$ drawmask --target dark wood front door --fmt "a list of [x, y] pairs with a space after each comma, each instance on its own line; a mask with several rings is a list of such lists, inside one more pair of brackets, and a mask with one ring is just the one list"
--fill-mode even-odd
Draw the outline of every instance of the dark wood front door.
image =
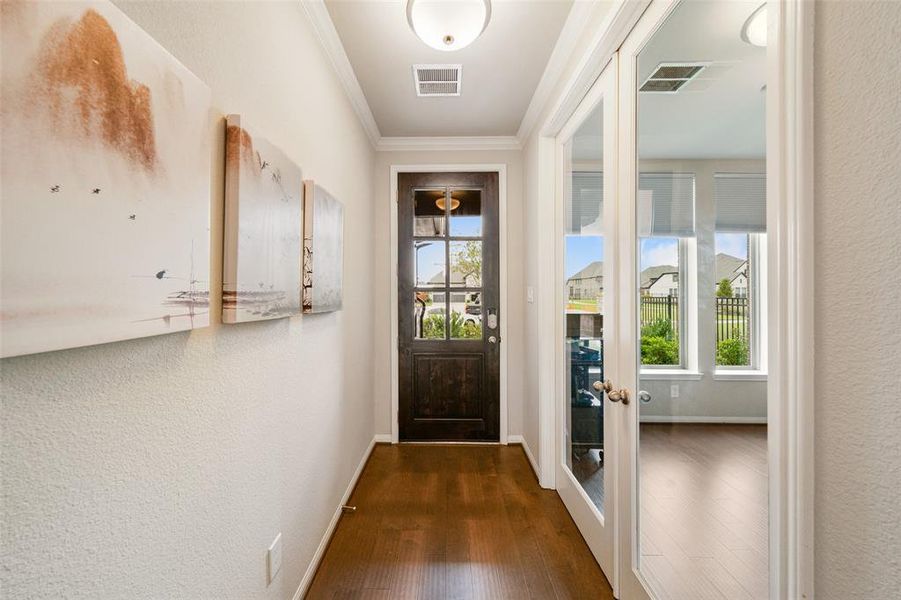
[[398, 230], [399, 436], [401, 441], [499, 441], [499, 411], [500, 323], [498, 179], [498, 173], [402, 173], [398, 175]]

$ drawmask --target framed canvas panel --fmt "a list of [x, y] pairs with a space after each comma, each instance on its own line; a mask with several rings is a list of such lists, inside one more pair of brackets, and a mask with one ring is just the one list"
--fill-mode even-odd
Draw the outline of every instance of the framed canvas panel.
[[303, 184], [301, 169], [279, 149], [249, 127], [240, 115], [229, 115], [227, 119], [226, 140], [226, 183], [223, 276], [223, 322], [234, 323], [287, 317], [301, 313], [302, 194]]
[[343, 205], [320, 186], [308, 179], [305, 183], [304, 206], [303, 313], [318, 313], [336, 311], [342, 307], [343, 289], [343, 237], [344, 215]]
[[2, 2], [2, 12], [2, 149], [0, 189], [2, 272], [0, 291], [0, 331], [2, 356], [13, 356], [175, 332], [209, 325], [210, 222], [210, 89], [109, 2]]

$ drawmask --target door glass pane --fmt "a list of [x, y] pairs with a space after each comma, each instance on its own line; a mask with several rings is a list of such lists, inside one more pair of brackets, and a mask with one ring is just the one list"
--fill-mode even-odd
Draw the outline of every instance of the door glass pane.
[[450, 338], [455, 339], [482, 339], [481, 292], [455, 291], [451, 290], [450, 295]]
[[435, 240], [414, 240], [415, 283], [415, 287], [445, 287], [446, 257], [446, 242]]
[[753, 338], [765, 316], [753, 288], [765, 284], [765, 268], [755, 261], [753, 240], [764, 226], [760, 181], [765, 169], [765, 117], [766, 49], [741, 39], [742, 28], [763, 1], [683, 2], [677, 5], [639, 54], [636, 75], [637, 118], [636, 227], [639, 289], [632, 290], [641, 352], [634, 358], [639, 375], [633, 399], [638, 408], [638, 490], [631, 490], [638, 502], [638, 528], [633, 538], [638, 546], [639, 568], [653, 595], [675, 600], [768, 598], [767, 382], [758, 378], [736, 381], [737, 369], [748, 368], [763, 341]]
[[482, 226], [481, 205], [481, 190], [451, 189], [450, 235], [458, 237], [481, 237]]
[[442, 292], [430, 292], [416, 291], [414, 295], [413, 311], [414, 317], [414, 338], [419, 339], [445, 339], [446, 323], [446, 294]]
[[603, 316], [604, 312], [604, 240], [602, 226], [603, 204], [603, 143], [602, 138], [603, 106], [599, 105], [582, 124], [564, 149], [566, 155], [564, 257], [565, 291], [565, 336], [564, 343], [566, 394], [566, 463], [595, 506], [603, 513], [605, 493], [604, 476], [604, 410], [603, 393], [595, 389], [595, 383], [604, 382]]
[[444, 207], [446, 191], [442, 189], [424, 189], [414, 190], [414, 236], [432, 237], [444, 235], [446, 219]]
[[450, 241], [450, 250], [451, 270], [450, 285], [455, 286], [477, 287], [481, 286], [482, 274], [482, 241], [469, 240], [465, 241]]

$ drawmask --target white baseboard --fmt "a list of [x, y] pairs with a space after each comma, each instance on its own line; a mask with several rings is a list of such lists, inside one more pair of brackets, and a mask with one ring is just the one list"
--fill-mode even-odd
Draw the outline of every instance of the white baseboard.
[[392, 435], [389, 433], [385, 434], [375, 434], [374, 439], [374, 443], [392, 443]]
[[[376, 443], [386, 436], [377, 433], [371, 441], [349, 483], [325, 531], [299, 586], [293, 596], [293, 600], [299, 600], [303, 598], [312, 582], [313, 578], [320, 563], [342, 514], [342, 506], [347, 503]], [[390, 433], [387, 437], [390, 443]]]
[[507, 440], [509, 444], [520, 444], [522, 447], [537, 479], [540, 481], [540, 469], [538, 468], [538, 464], [529, 446], [522, 435], [508, 435]]
[[767, 424], [767, 417], [739, 417], [725, 416], [721, 417], [713, 416], [663, 416], [648, 415], [640, 417], [640, 423], [695, 423], [699, 424], [703, 423], [722, 424]]

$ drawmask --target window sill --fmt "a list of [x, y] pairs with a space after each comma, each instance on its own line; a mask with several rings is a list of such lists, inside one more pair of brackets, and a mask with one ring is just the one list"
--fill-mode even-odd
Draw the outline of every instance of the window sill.
[[649, 380], [686, 380], [697, 381], [703, 379], [703, 373], [684, 369], [642, 369], [640, 372], [640, 379]]
[[714, 372], [714, 380], [731, 381], [767, 381], [767, 373], [759, 370], [741, 369], [721, 369]]

